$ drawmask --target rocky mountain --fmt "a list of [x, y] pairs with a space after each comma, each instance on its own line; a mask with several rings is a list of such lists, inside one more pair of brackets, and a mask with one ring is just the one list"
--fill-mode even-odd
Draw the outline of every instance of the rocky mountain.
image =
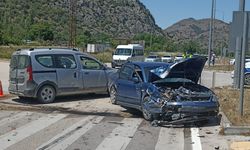
[[[115, 38], [130, 38], [136, 34], [145, 32], [150, 33], [152, 32], [156, 34], [163, 35], [162, 29], [156, 25], [155, 21], [149, 10], [138, 0], [76, 0], [76, 4], [75, 11], [77, 23], [77, 35], [87, 32], [93, 35], [98, 34], [105, 34]], [[19, 36], [23, 38], [32, 26], [32, 25], [40, 23], [48, 23], [53, 30], [54, 36], [57, 40], [65, 40], [68, 36], [70, 11], [69, 13], [70, 4], [69, 2], [75, 0], [30, 0], [26, 1], [20, 0], [0, 0], [0, 25], [4, 31], [16, 36]]]
[[[204, 19], [196, 20], [192, 18], [188, 18], [180, 21], [165, 29], [164, 32], [167, 36], [173, 39], [174, 41], [179, 43], [191, 40], [196, 41], [198, 42], [203, 49], [207, 49], [208, 47], [209, 31], [210, 23], [210, 19]], [[214, 30], [213, 35], [214, 47], [219, 48], [223, 47], [227, 47], [228, 40], [229, 36], [229, 24], [226, 23], [220, 20], [215, 20], [214, 23]]]

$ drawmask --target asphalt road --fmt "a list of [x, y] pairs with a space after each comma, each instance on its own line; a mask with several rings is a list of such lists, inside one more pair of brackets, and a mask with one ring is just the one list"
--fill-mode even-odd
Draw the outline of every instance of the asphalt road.
[[[50, 104], [40, 104], [33, 100], [22, 100], [15, 97], [6, 99], [0, 101], [0, 149], [17, 150], [49, 149], [86, 150], [140, 150], [163, 150], [168, 149], [179, 150], [205, 150], [216, 149], [225, 150], [230, 149], [230, 144], [239, 140], [248, 140], [245, 137], [225, 136], [218, 134], [222, 127], [212, 120], [200, 127], [195, 126], [183, 127], [152, 127], [150, 123], [142, 119], [141, 113], [137, 111], [128, 111], [116, 105], [111, 104], [107, 95], [86, 94], [78, 96], [58, 97], [54, 103]], [[8, 62], [0, 62], [0, 78], [3, 84], [4, 91], [7, 91], [8, 83]], [[216, 79], [216, 86], [231, 85], [230, 73], [218, 73]], [[208, 76], [211, 72], [203, 71], [201, 83], [206, 85], [211, 86], [212, 78]]]

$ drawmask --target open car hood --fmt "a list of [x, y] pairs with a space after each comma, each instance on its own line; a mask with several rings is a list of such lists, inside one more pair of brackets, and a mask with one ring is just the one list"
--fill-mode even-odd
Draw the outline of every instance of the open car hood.
[[170, 66], [167, 70], [161, 71], [157, 73], [156, 73], [159, 77], [163, 79], [166, 78], [183, 78], [188, 79], [194, 82], [195, 83], [197, 83], [201, 75], [201, 73], [203, 69], [207, 59], [206, 57], [198, 56], [200, 57], [189, 58], [174, 64]]

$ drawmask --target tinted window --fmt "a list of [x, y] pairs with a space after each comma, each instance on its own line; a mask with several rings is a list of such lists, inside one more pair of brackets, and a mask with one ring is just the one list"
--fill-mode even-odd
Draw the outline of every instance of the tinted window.
[[152, 55], [153, 56], [149, 56], [146, 58], [158, 58], [158, 56]]
[[46, 67], [50, 68], [53, 67], [53, 60], [51, 55], [37, 55], [36, 58], [37, 62], [43, 66]]
[[129, 67], [125, 66], [122, 68], [121, 67], [120, 76], [121, 79], [126, 79], [127, 80], [131, 78], [132, 77], [133, 69]]
[[55, 55], [56, 64], [57, 68], [62, 68], [71, 69], [75, 69], [77, 67], [75, 59], [73, 55]]
[[26, 55], [13, 55], [11, 59], [10, 66], [12, 68], [20, 69], [24, 69], [28, 67], [29, 63], [29, 57]]
[[80, 56], [80, 58], [83, 70], [84, 69], [99, 70], [103, 68], [101, 64], [99, 64], [96, 60], [86, 57]]

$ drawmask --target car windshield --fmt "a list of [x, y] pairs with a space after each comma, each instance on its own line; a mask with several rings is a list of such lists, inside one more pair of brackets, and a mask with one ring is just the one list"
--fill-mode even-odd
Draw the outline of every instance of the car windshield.
[[132, 49], [129, 49], [120, 48], [116, 49], [116, 50], [114, 54], [117, 55], [123, 55], [130, 56], [132, 51]]
[[157, 56], [149, 56], [146, 58], [157, 58]]
[[161, 73], [165, 71], [169, 68], [170, 65], [166, 63], [166, 65], [162, 66], [157, 66], [159, 65], [154, 66], [146, 67], [145, 66], [144, 71], [146, 79], [147, 82], [151, 82], [161, 79], [159, 75], [160, 73], [161, 71]]
[[190, 80], [185, 78], [166, 78], [166, 74], [168, 74], [168, 71], [171, 65], [172, 64], [167, 64], [169, 65], [160, 66], [156, 66], [148, 67], [144, 68], [144, 70], [147, 82], [160, 83], [164, 83], [168, 82], [169, 83], [174, 82], [191, 83], [191, 82], [193, 83], [194, 82]]

